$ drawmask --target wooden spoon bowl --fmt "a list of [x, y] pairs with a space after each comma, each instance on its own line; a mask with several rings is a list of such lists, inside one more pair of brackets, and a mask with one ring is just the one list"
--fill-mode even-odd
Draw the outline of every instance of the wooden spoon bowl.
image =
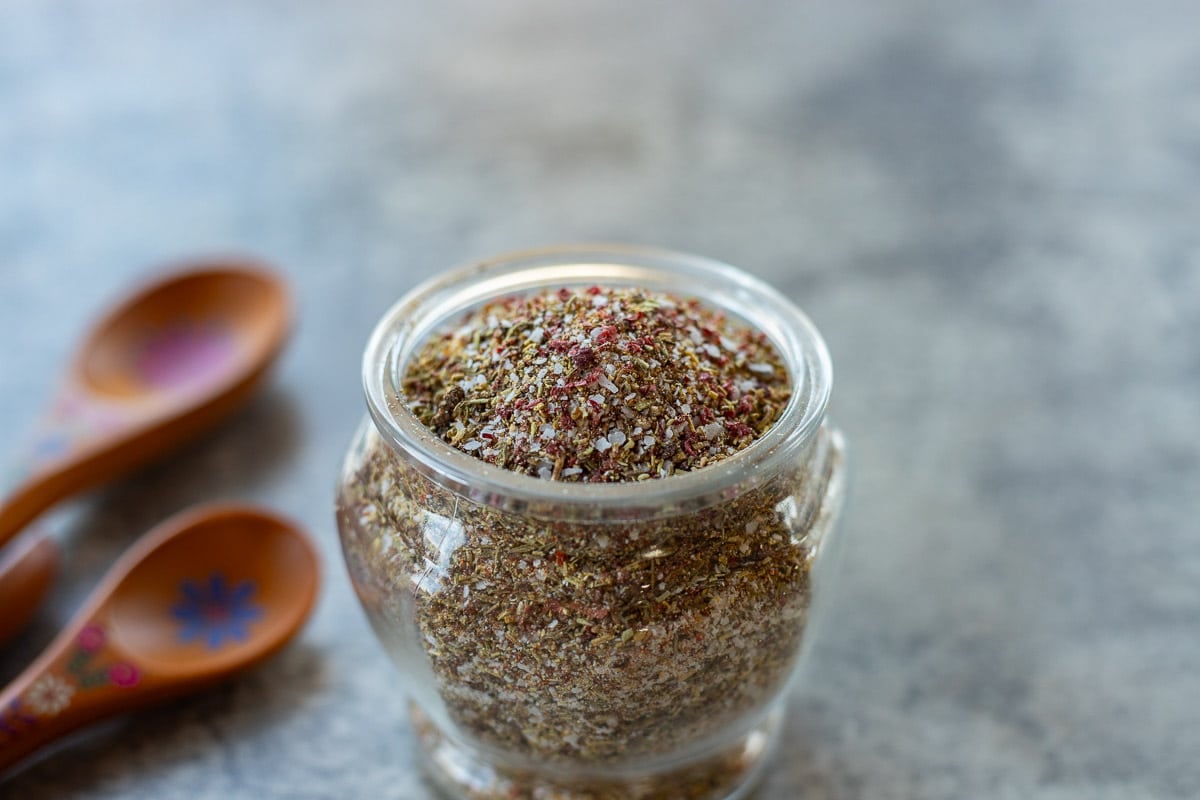
[[286, 316], [286, 298], [279, 282], [247, 264], [224, 266], [214, 264], [192, 268], [148, 286], [102, 319], [83, 346], [72, 368], [76, 382], [98, 397], [147, 402], [180, 394], [210, 394], [233, 376], [243, 383], [261, 370], [266, 355], [279, 345], [282, 332], [279, 322]]

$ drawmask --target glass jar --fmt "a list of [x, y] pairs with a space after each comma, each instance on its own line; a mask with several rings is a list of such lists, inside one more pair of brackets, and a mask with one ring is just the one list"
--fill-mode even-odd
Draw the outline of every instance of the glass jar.
[[[737, 269], [702, 258], [642, 248], [603, 247], [545, 250], [505, 256], [455, 272], [411, 291], [381, 319], [364, 353], [363, 377], [369, 412], [348, 454], [339, 486], [338, 523], [350, 576], [373, 627], [401, 672], [396, 691], [407, 699], [426, 765], [437, 784], [457, 798], [510, 798], [724, 800], [748, 793], [775, 740], [789, 684], [807, 640], [813, 600], [832, 565], [829, 534], [840, 509], [843, 481], [841, 435], [824, 422], [832, 370], [826, 347], [811, 322], [778, 292]], [[407, 409], [400, 388], [409, 358], [424, 340], [490, 300], [515, 294], [591, 285], [629, 287], [693, 297], [766, 334], [789, 371], [793, 394], [774, 425], [748, 447], [712, 466], [655, 480], [601, 484], [546, 480], [496, 468], [443, 442]]]

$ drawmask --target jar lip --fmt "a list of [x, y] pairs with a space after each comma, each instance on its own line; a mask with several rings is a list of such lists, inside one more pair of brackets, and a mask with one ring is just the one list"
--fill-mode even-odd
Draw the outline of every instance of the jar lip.
[[[386, 442], [438, 485], [476, 501], [534, 514], [544, 510], [560, 517], [570, 508], [576, 516], [631, 519], [672, 510], [693, 510], [733, 497], [797, 463], [823, 422], [832, 387], [832, 366], [827, 348], [817, 329], [803, 312], [771, 286], [739, 269], [711, 259], [667, 250], [633, 245], [572, 244], [514, 252], [471, 263], [416, 286], [392, 306], [378, 322], [363, 354], [362, 377], [369, 413]], [[765, 333], [784, 359], [792, 382], [792, 395], [776, 422], [754, 442], [724, 460], [697, 470], [639, 482], [583, 483], [547, 480], [500, 468], [450, 446], [424, 425], [406, 405], [400, 388], [407, 357], [435, 329], [488, 299], [524, 291], [599, 283], [640, 287], [692, 296], [742, 319]]]

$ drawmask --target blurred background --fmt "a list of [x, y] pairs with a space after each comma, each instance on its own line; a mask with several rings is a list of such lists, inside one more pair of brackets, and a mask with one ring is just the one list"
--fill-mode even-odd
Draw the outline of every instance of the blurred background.
[[17, 798], [428, 798], [398, 697], [402, 683], [367, 628], [345, 578], [333, 523], [332, 482], [361, 413], [359, 354], [375, 321], [406, 289], [454, 265], [519, 247], [608, 239], [676, 248], [729, 261], [771, 281], [807, 311], [828, 338], [836, 370], [833, 414], [852, 444], [853, 487], [843, 527], [847, 554], [804, 674], [794, 690], [781, 755], [756, 798], [1035, 798], [1109, 800], [1200, 796], [1200, 41], [1200, 18], [1190, 2], [639, 3], [607, 0], [409, 3], [3, 2], [0, 13], [0, 444], [16, 453], [94, 314], [160, 265], [197, 253], [251, 253], [275, 263], [295, 291], [299, 324], [270, 389], [204, 443], [73, 504], [53, 522], [70, 547], [65, 572], [32, 629], [0, 654], [0, 680], [9, 680], [49, 639], [120, 550], [164, 516], [206, 498], [241, 498], [273, 505], [309, 525], [327, 558], [325, 596], [303, 639], [261, 670], [201, 697], [84, 739], [0, 787]]

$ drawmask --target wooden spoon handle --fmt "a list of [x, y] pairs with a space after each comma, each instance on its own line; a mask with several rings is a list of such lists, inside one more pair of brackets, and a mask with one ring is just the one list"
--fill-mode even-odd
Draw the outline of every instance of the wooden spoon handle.
[[[20, 532], [50, 506], [75, 490], [79, 477], [56, 470], [51, 472], [30, 476], [10, 492], [8, 496], [0, 499], [0, 547], [6, 543]], [[4, 572], [0, 570], [0, 583], [4, 580]]]
[[128, 446], [128, 436], [136, 409], [119, 406], [110, 406], [85, 400], [69, 385], [60, 394], [25, 458], [26, 467], [7, 496], [0, 496], [0, 545], [4, 544], [49, 507], [68, 496], [108, 480], [143, 461], [135, 440], [133, 448]]
[[32, 616], [53, 580], [59, 562], [59, 549], [49, 536], [41, 535], [7, 548], [0, 557], [0, 647], [21, 630]]
[[0, 694], [0, 775], [57, 738], [101, 719], [128, 711], [154, 699], [157, 682], [113, 645], [101, 618], [96, 618], [69, 628], [22, 674]]

